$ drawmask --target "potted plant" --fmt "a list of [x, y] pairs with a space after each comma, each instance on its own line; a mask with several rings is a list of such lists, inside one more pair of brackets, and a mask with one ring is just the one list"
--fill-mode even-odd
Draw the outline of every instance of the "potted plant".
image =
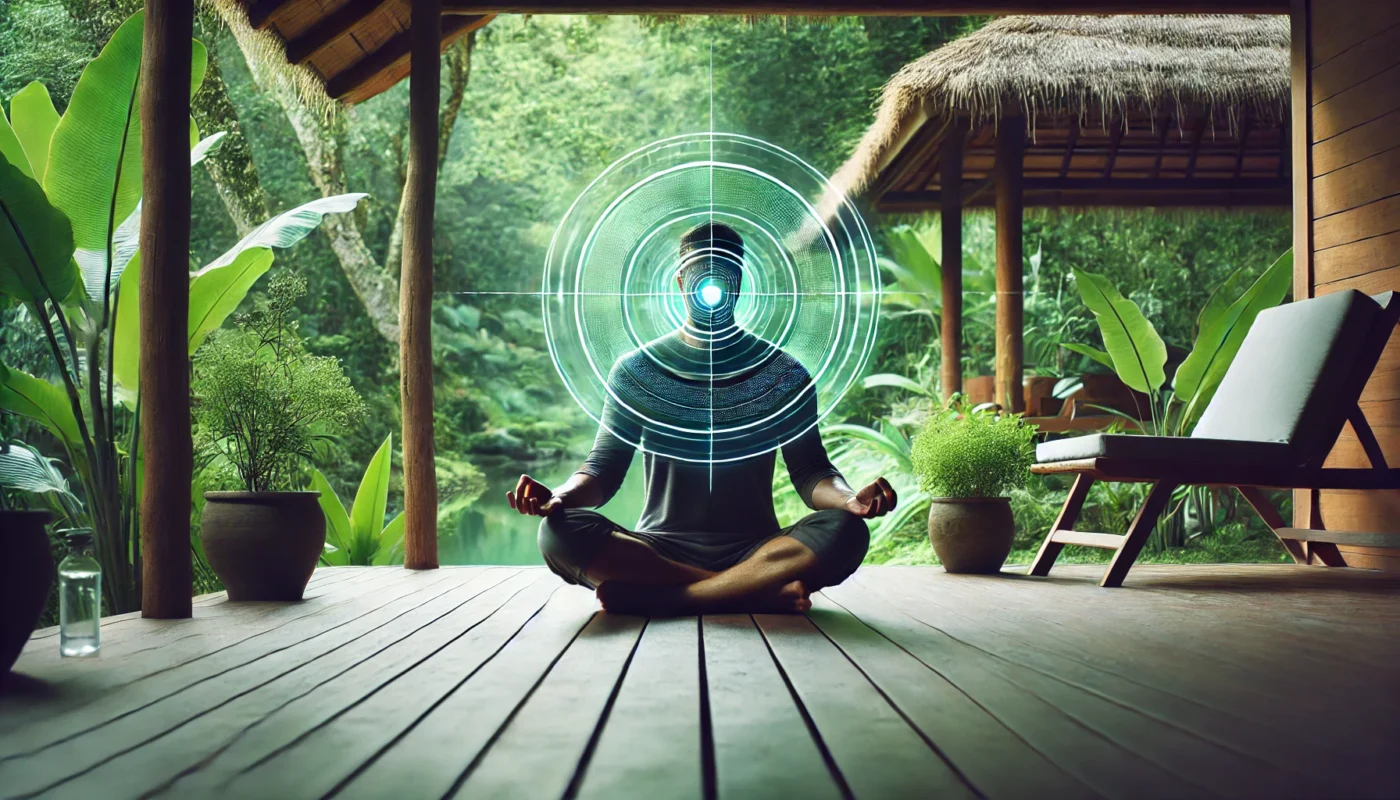
[[1007, 491], [1025, 484], [1033, 458], [1034, 427], [1025, 424], [1016, 416], [974, 410], [963, 404], [930, 416], [912, 442], [912, 466], [923, 490], [930, 495], [929, 536], [934, 550], [948, 573], [998, 573], [1011, 549], [1015, 528]]
[[308, 354], [291, 318], [296, 302], [306, 291], [305, 279], [283, 275], [271, 281], [267, 297], [250, 313], [235, 317], [235, 328], [213, 336], [198, 352], [192, 389], [196, 399], [197, 445], [213, 466], [232, 473], [241, 491], [206, 491], [200, 534], [209, 564], [223, 582], [231, 600], [299, 600], [325, 545], [325, 520], [317, 491], [294, 491], [317, 444], [325, 439], [323, 427], [342, 429], [357, 423], [365, 408], [337, 359]]
[[[53, 577], [54, 569], [46, 527], [51, 518], [48, 511], [5, 508], [4, 493], [0, 491], [0, 530], [4, 534], [6, 558], [0, 561], [0, 676], [9, 671], [21, 653], [45, 607]], [[0, 442], [0, 450], [6, 446]]]

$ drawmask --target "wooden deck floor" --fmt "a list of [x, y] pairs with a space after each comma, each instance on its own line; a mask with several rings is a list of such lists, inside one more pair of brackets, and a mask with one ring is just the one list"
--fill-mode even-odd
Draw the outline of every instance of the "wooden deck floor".
[[582, 797], [1355, 797], [1400, 795], [1400, 579], [1375, 573], [1280, 566], [1138, 567], [1120, 591], [1093, 586], [1099, 568], [1059, 568], [1054, 579], [954, 577], [930, 568], [869, 568], [817, 597], [810, 617], [734, 616], [657, 620], [602, 615], [590, 595], [537, 568], [448, 568], [423, 574], [388, 568], [320, 570], [302, 604], [234, 604], [216, 596], [200, 600], [193, 621], [109, 619], [100, 659], [59, 659], [54, 631], [37, 632], [0, 697], [0, 796], [313, 798]]

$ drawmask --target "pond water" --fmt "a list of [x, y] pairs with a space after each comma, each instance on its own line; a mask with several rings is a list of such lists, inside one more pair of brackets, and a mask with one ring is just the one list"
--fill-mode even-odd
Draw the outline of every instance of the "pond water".
[[[439, 540], [440, 563], [458, 565], [535, 565], [543, 563], [537, 545], [539, 518], [522, 515], [509, 507], [505, 494], [514, 488], [519, 475], [494, 476], [489, 489], [468, 508], [453, 531], [443, 531]], [[617, 495], [599, 510], [623, 526], [633, 526], [641, 513], [643, 494], [643, 471], [638, 463], [633, 466]], [[567, 479], [572, 470], [563, 466], [555, 474], [545, 473], [534, 476], [549, 486], [557, 486]]]

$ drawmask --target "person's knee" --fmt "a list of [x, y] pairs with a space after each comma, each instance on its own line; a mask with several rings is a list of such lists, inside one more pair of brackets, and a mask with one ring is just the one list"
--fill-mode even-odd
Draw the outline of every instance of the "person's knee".
[[547, 565], [557, 574], [571, 582], [590, 585], [584, 572], [604, 540], [611, 534], [612, 524], [601, 515], [585, 510], [568, 509], [550, 515], [541, 520], [538, 532], [538, 545], [542, 556]]
[[832, 509], [818, 512], [812, 521], [824, 529], [824, 545], [818, 554], [820, 563], [815, 581], [821, 585], [834, 585], [843, 581], [853, 573], [863, 561], [868, 549], [870, 538], [869, 527], [864, 519], [844, 509]]

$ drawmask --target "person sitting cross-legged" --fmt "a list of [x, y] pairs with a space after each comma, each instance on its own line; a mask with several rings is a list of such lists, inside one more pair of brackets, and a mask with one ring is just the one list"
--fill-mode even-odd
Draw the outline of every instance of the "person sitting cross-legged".
[[[810, 609], [809, 593], [847, 579], [863, 560], [870, 540], [866, 521], [894, 510], [897, 494], [883, 477], [857, 491], [851, 488], [829, 459], [817, 429], [818, 412], [815, 391], [807, 371], [788, 354], [738, 327], [733, 318], [742, 278], [743, 243], [737, 231], [720, 224], [703, 224], [682, 236], [677, 278], [688, 316], [680, 329], [618, 360], [609, 377], [609, 397], [592, 452], [577, 472], [555, 489], [523, 474], [506, 500], [519, 513], [540, 516], [539, 545], [548, 567], [567, 581], [593, 588], [609, 613], [668, 615], [738, 612], [802, 613]], [[775, 452], [728, 460], [674, 458], [648, 451], [647, 437], [670, 435], [666, 426], [648, 429], [638, 421], [635, 407], [617, 398], [658, 398], [658, 406], [708, 401], [710, 417], [757, 409], [792, 433], [781, 449], [792, 483], [813, 513], [786, 528], [779, 525], [772, 497]], [[637, 448], [637, 442], [645, 452], [646, 493], [643, 513], [635, 530], [626, 529], [591, 509], [606, 503], [620, 487]]]

